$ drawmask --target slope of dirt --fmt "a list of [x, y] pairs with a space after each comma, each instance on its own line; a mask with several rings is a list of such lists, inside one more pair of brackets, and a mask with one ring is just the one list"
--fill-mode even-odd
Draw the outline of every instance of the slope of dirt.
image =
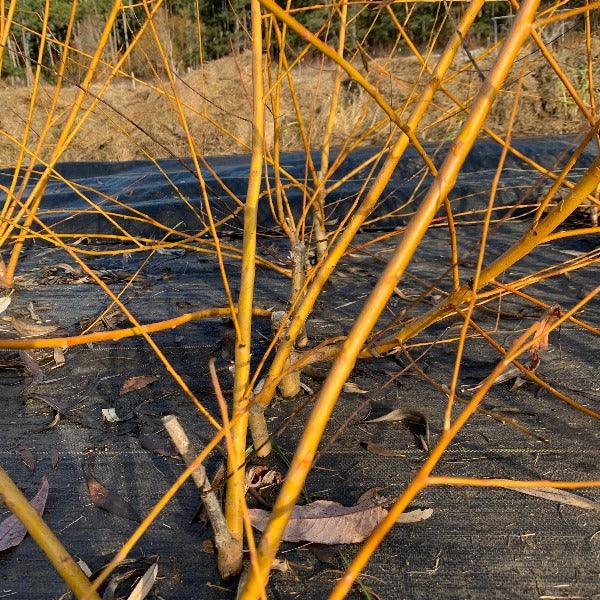
[[[168, 97], [171, 91], [166, 81], [130, 82], [120, 77], [110, 84], [100, 103], [64, 155], [61, 160], [126, 160], [189, 155], [190, 149], [174, 104]], [[178, 75], [177, 89], [197, 150], [203, 154], [247, 153], [250, 144], [251, 86], [250, 54], [208, 62], [203, 70]], [[584, 120], [575, 103], [568, 95], [554, 73], [535, 48], [528, 47], [514, 68], [488, 120], [488, 126], [502, 135], [513, 100], [517, 75], [524, 68], [523, 95], [515, 129], [517, 135], [576, 133], [582, 129]], [[312, 147], [318, 149], [328, 115], [330, 90], [334, 71], [329, 63], [323, 67], [313, 59], [305, 59], [292, 71], [297, 99]], [[378, 124], [363, 140], [363, 145], [384, 143], [391, 130], [383, 114], [366, 94], [347, 81], [344, 85], [335, 123], [333, 145], [339, 145]], [[394, 56], [375, 58], [368, 63], [368, 72], [360, 60], [355, 64], [381, 92], [389, 103], [409, 114], [415, 82], [422, 88], [425, 77], [417, 60], [410, 57]], [[0, 138], [0, 166], [7, 166], [15, 162], [19, 149], [16, 140], [20, 139], [28, 112], [31, 92], [28, 88], [0, 83], [0, 101], [5, 108], [0, 114], [0, 127], [16, 139]], [[586, 101], [588, 90], [584, 77], [587, 72], [585, 53], [581, 51], [581, 38], [567, 36], [550, 46], [581, 97]], [[419, 130], [424, 140], [448, 140], [457, 132], [465, 115], [461, 111], [448, 118], [444, 113], [455, 106], [441, 91]], [[480, 85], [479, 76], [464, 54], [459, 54], [447, 90], [463, 102], [472, 97]], [[286, 83], [283, 93], [281, 115], [281, 140], [283, 150], [299, 150], [303, 147], [290, 93]], [[67, 84], [59, 99], [58, 118], [41, 152], [43, 157], [48, 157], [61, 131], [61, 126], [79, 89]], [[53, 90], [45, 84], [41, 90], [29, 140], [31, 149], [42, 128]], [[492, 63], [493, 56], [474, 53], [480, 72], [485, 73]], [[267, 142], [272, 141], [273, 125], [269, 111], [267, 117]], [[599, 56], [594, 57], [594, 81], [600, 82]], [[96, 94], [101, 88], [96, 83], [91, 91]], [[433, 54], [428, 63], [434, 66], [436, 58]]]

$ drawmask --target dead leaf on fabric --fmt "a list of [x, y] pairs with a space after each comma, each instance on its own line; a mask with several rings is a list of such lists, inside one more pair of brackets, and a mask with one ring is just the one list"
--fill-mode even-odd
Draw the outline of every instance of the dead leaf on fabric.
[[95, 506], [104, 510], [116, 516], [136, 522], [140, 521], [139, 516], [132, 506], [118, 495], [108, 489], [94, 477], [89, 466], [88, 464], [84, 468], [84, 472], [91, 501]]
[[322, 564], [338, 565], [338, 553], [337, 547], [330, 546], [321, 544], [311, 544], [306, 547], [316, 556], [316, 557]]
[[127, 568], [129, 569], [122, 571], [124, 572], [114, 574], [109, 581], [106, 587], [102, 596], [102, 600], [116, 600], [117, 596], [117, 590], [121, 584], [127, 581], [135, 576], [136, 572], [135, 568]]
[[[16, 516], [11, 515], [0, 524], [0, 552], [16, 546], [20, 544], [26, 536], [27, 532], [26, 528]], [[30, 502], [40, 517], [43, 515], [48, 496], [49, 488], [48, 478], [44, 476], [39, 489], [36, 495]]]
[[409, 524], [421, 522], [426, 520], [430, 518], [433, 513], [433, 509], [429, 508], [430, 509], [415, 509], [415, 510], [402, 513], [396, 520], [396, 524]]
[[282, 476], [280, 472], [263, 465], [254, 465], [247, 470], [245, 477], [245, 489], [246, 493], [250, 488], [253, 488], [261, 490], [268, 487], [281, 484], [282, 480]]
[[361, 388], [355, 383], [351, 381], [347, 381], [344, 385], [342, 390], [346, 393], [364, 394], [368, 393], [368, 390], [365, 390]]
[[102, 416], [105, 421], [109, 423], [115, 423], [123, 421], [117, 414], [115, 408], [103, 408], [102, 411]]
[[151, 590], [155, 583], [158, 570], [158, 563], [153, 563], [148, 569], [137, 583], [128, 597], [128, 600], [144, 600]]
[[179, 457], [178, 453], [172, 447], [168, 440], [159, 439], [156, 435], [140, 434], [138, 439], [142, 448], [158, 455], [168, 457], [175, 458]]
[[380, 417], [366, 421], [364, 423], [381, 423], [400, 422], [408, 428], [419, 441], [422, 447], [425, 451], [429, 450], [430, 433], [427, 419], [421, 412], [399, 409], [395, 409], [390, 412]]
[[290, 567], [289, 562], [285, 559], [280, 559], [275, 557], [271, 565], [271, 569], [278, 571], [282, 573], [290, 573]]
[[58, 329], [58, 325], [40, 325], [26, 320], [13, 317], [4, 317], [4, 319], [10, 321], [13, 328], [23, 337], [31, 337], [48, 335]]
[[[365, 540], [386, 516], [388, 512], [381, 502], [371, 500], [363, 502], [351, 507], [347, 507], [335, 502], [324, 500], [319, 500], [307, 505], [301, 506], [296, 506], [283, 534], [282, 540], [290, 542], [307, 542], [330, 545], [355, 543], [359, 543]], [[260, 509], [249, 509], [253, 527], [262, 532], [265, 528], [270, 516], [270, 512]], [[403, 523], [417, 522], [429, 517], [426, 511], [413, 511], [419, 514], [410, 516], [405, 515]]]
[[57, 467], [60, 460], [60, 456], [58, 451], [56, 448], [52, 448], [50, 452], [51, 466], [54, 471]]
[[128, 379], [124, 382], [122, 386], [120, 391], [120, 395], [124, 395], [130, 392], [142, 389], [155, 382], [158, 380], [158, 377], [154, 375], [145, 375], [141, 376], [135, 376]]
[[368, 489], [360, 495], [357, 501], [357, 504], [361, 504], [367, 501], [372, 501], [370, 500], [376, 501], [381, 504], [382, 497], [381, 492], [385, 489], [381, 487], [374, 487]]
[[32, 450], [27, 446], [24, 443], [20, 442], [17, 447], [22, 460], [28, 469], [32, 472], [36, 469], [37, 460]]
[[78, 565], [83, 572], [88, 578], [92, 576], [93, 573], [89, 567], [86, 562], [81, 559], [80, 558], [77, 562]]
[[33, 378], [32, 382], [27, 387], [24, 392], [27, 394], [33, 392], [38, 385], [42, 383], [44, 376], [43, 372], [40, 367], [39, 364], [30, 351], [26, 350], [19, 350], [19, 356], [26, 368]]
[[[307, 505], [301, 506], [296, 506], [283, 534], [282, 540], [290, 542], [309, 542], [329, 545], [338, 544], [359, 543], [366, 539], [375, 528], [386, 516], [387, 510], [381, 506], [370, 501], [351, 507], [347, 507], [335, 502], [324, 500], [319, 500]], [[270, 513], [261, 509], [249, 509], [253, 527], [261, 531], [265, 529]]]
[[535, 337], [538, 335], [542, 336], [534, 343], [530, 350], [533, 354], [538, 350], [547, 350], [549, 346], [549, 329], [560, 317], [562, 313], [560, 306], [556, 305], [551, 307], [540, 321], [533, 335]]
[[526, 380], [518, 376], [515, 379], [515, 380], [510, 389], [510, 391], [514, 391], [522, 387], [526, 382]]
[[56, 346], [53, 350], [53, 355], [54, 361], [57, 367], [62, 367], [65, 363], [65, 357], [64, 353], [62, 349]]
[[138, 559], [124, 559], [115, 570], [104, 590], [102, 596], [102, 600], [141, 600], [147, 596], [155, 582], [158, 566], [158, 556], [154, 555]]
[[27, 309], [29, 313], [32, 320], [36, 322], [40, 322], [41, 320], [39, 316], [35, 311], [34, 307], [33, 302], [29, 302], [27, 306]]
[[392, 458], [401, 458], [406, 457], [406, 454], [386, 447], [372, 442], [360, 442], [360, 446], [372, 454], [385, 457]]
[[[498, 385], [519, 378], [521, 371], [518, 367], [511, 365], [506, 368], [494, 381], [492, 385]], [[461, 387], [464, 392], [474, 392], [483, 386], [487, 378], [482, 378], [476, 385], [462, 385]], [[529, 369], [534, 373], [539, 363], [539, 359], [537, 364], [532, 363]]]
[[502, 486], [507, 489], [524, 494], [563, 504], [569, 505], [588, 510], [600, 510], [600, 503], [588, 499], [582, 496], [569, 492], [565, 490], [545, 487], [529, 488], [524, 488], [508, 486]]
[[1, 314], [6, 311], [6, 310], [9, 306], [11, 302], [12, 298], [11, 296], [0, 296], [0, 314]]

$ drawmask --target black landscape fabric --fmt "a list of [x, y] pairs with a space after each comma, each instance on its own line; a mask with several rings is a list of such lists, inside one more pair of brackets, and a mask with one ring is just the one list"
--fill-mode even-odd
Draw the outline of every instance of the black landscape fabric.
[[[192, 162], [189, 158], [158, 160], [158, 166], [147, 160], [117, 163], [62, 163], [57, 168], [58, 174], [79, 186], [92, 201], [116, 214], [127, 212], [129, 208], [139, 211], [168, 226], [194, 231], [207, 222], [199, 186]], [[430, 176], [421, 181], [424, 173], [422, 160], [412, 147], [407, 150], [372, 215], [372, 219], [388, 214], [385, 219], [375, 221], [370, 227], [377, 229], [391, 229], [405, 222], [404, 211], [397, 209], [411, 199], [418, 201], [427, 190]], [[497, 143], [482, 139], [475, 144], [459, 177], [451, 196], [455, 213], [483, 205], [488, 196], [490, 183], [495, 174], [501, 151]], [[216, 221], [232, 214], [238, 206], [226, 190], [241, 198], [245, 197], [249, 165], [248, 155], [206, 158], [211, 170], [203, 168], [202, 173]], [[89, 205], [66, 184], [55, 178], [48, 184], [39, 216], [48, 224], [60, 223], [56, 231], [113, 232], [107, 219], [97, 214], [72, 216], [71, 211], [90, 209]], [[509, 154], [503, 172], [497, 206], [509, 206], [517, 203], [529, 187], [534, 185], [534, 193], [541, 194], [549, 185], [549, 181], [514, 154]], [[568, 159], [578, 141], [571, 136], [549, 138], [531, 138], [515, 140], [512, 146], [543, 167], [556, 172]], [[382, 163], [380, 159], [360, 170], [328, 195], [327, 220], [343, 218], [361, 190], [372, 168], [375, 175]], [[303, 182], [306, 175], [306, 156], [302, 153], [287, 153], [282, 155], [281, 166], [289, 175], [283, 179], [288, 199], [296, 216], [302, 212], [303, 194], [291, 184], [293, 180]], [[341, 180], [375, 154], [374, 149], [358, 149], [346, 158], [329, 181], [329, 186]], [[597, 154], [597, 145], [590, 143], [571, 171], [571, 177], [576, 178], [582, 174]], [[259, 226], [265, 231], [276, 225], [267, 199], [259, 205]], [[426, 149], [439, 167], [449, 148], [448, 143], [439, 145], [427, 144]], [[221, 231], [241, 234], [243, 227], [239, 211], [238, 216], [223, 225]], [[129, 220], [127, 227], [131, 233], [148, 233], [148, 227]], [[0, 172], [0, 184], [9, 186], [12, 173], [9, 168]], [[121, 207], [107, 200], [102, 194], [113, 197], [125, 206]], [[312, 155], [315, 168], [319, 168], [319, 154]], [[189, 205], [182, 200], [180, 193], [189, 200]], [[270, 169], [271, 190], [274, 183]]]
[[[144, 516], [183, 470], [162, 428], [161, 416], [175, 413], [198, 446], [207, 443], [215, 432], [183, 394], [143, 339], [129, 338], [120, 342], [78, 346], [65, 353], [65, 365], [57, 368], [51, 349], [38, 355], [45, 379], [31, 392], [32, 378], [15, 352], [0, 351], [0, 463], [30, 499], [46, 474], [50, 485], [44, 518], [70, 551], [96, 573], [131, 535], [137, 524], [93, 505], [86, 480], [86, 472], [129, 504], [135, 513]], [[503, 490], [438, 487], [421, 493], [411, 507], [434, 509], [426, 522], [394, 527], [369, 564], [362, 580], [380, 599], [593, 598], [599, 596], [600, 513]], [[311, 499], [330, 499], [350, 506], [371, 487], [392, 498], [400, 494], [426, 457], [426, 452], [410, 430], [397, 423], [365, 423], [394, 409], [417, 411], [427, 419], [433, 444], [441, 433], [446, 396], [426, 383], [399, 354], [359, 362], [350, 377], [366, 394], [342, 393], [324, 437], [321, 452], [305, 486]], [[532, 479], [597, 480], [600, 455], [599, 424], [530, 383], [514, 386], [514, 380], [493, 387], [482, 406], [494, 416], [475, 414], [440, 462], [437, 474]], [[195, 518], [200, 500], [191, 481], [175, 496], [130, 554], [140, 571], [158, 557], [158, 579], [150, 599], [234, 599], [236, 584], [219, 580], [207, 525]], [[28, 316], [30, 303], [43, 319], [60, 326], [55, 335], [75, 335], [109, 304], [101, 289], [56, 266], [67, 260], [60, 250], [38, 243], [26, 247], [10, 314]], [[172, 318], [184, 312], [227, 304], [216, 260], [193, 253], [167, 253], [155, 255], [123, 297], [129, 309], [143, 321]], [[345, 258], [337, 268], [307, 326], [311, 343], [347, 333], [397, 241], [392, 237]], [[102, 164], [61, 164], [63, 176], [102, 191], [174, 225], [182, 220], [193, 230], [188, 211], [150, 163]], [[209, 411], [218, 414], [206, 363], [214, 355], [225, 393], [229, 396], [233, 384], [222, 344], [228, 325], [218, 318], [155, 334], [155, 341]], [[542, 355], [538, 374], [576, 400], [600, 411], [598, 364], [600, 342], [594, 334], [567, 324], [550, 336], [550, 349]], [[268, 597], [324, 599], [358, 549], [347, 545], [329, 553], [300, 544], [282, 545], [292, 572], [272, 574]], [[31, 600], [65, 598], [66, 588], [29, 536], [17, 547], [0, 554], [0, 598]], [[312, 405], [307, 388], [296, 399], [276, 401], [268, 413], [272, 432], [297, 413], [275, 439], [281, 451], [264, 460], [250, 460], [284, 472]], [[446, 228], [429, 230], [400, 286], [405, 297], [416, 297], [424, 290], [419, 282], [441, 277], [449, 259]], [[600, 268], [598, 264], [539, 282], [526, 291], [568, 308], [600, 282]], [[453, 197], [468, 197], [471, 209], [489, 190], [499, 152], [496, 146], [480, 141], [471, 155]], [[595, 249], [599, 239], [570, 237], [540, 248], [510, 270], [509, 280]], [[507, 298], [501, 308], [505, 317], [495, 336], [506, 347], [518, 332], [540, 318], [542, 311], [518, 298]], [[461, 373], [461, 391], [475, 385], [492, 370], [499, 356], [483, 341], [468, 343]], [[121, 289], [146, 256], [135, 252], [125, 265], [121, 256], [88, 256], [89, 263], [116, 292]], [[290, 284], [283, 276], [261, 267], [256, 282], [256, 306], [285, 308]], [[544, 181], [518, 161], [510, 159], [499, 201], [508, 205], [521, 197], [528, 185]], [[518, 140], [514, 145], [546, 166], [553, 166], [574, 140], [563, 138], [552, 140]], [[209, 159], [228, 186], [243, 195], [248, 169], [247, 156]], [[434, 346], [420, 364], [435, 381], [450, 381], [455, 348]], [[420, 163], [412, 154], [389, 185], [386, 203], [399, 202], [410, 195]], [[83, 207], [75, 194], [53, 182], [41, 208], [67, 211]], [[527, 222], [514, 219], [495, 232], [488, 260], [519, 238]], [[176, 160], [161, 162], [175, 182], [200, 206], [195, 177]], [[361, 186], [359, 175], [343, 186], [329, 210], [336, 216]], [[255, 318], [254, 366], [266, 348], [270, 328], [265, 319]], [[433, 325], [418, 341], [431, 341], [458, 330], [458, 320]], [[128, 377], [158, 375], [158, 380], [122, 396], [120, 390]], [[318, 365], [302, 378], [309, 390], [318, 391], [327, 365]], [[480, 238], [478, 225], [463, 225], [458, 232], [461, 249]], [[379, 326], [389, 323], [407, 302], [401, 296], [393, 296]], [[597, 328], [600, 324], [600, 301], [588, 304], [580, 317]], [[473, 316], [488, 330], [495, 328], [495, 304]], [[283, 162], [296, 177], [303, 173], [304, 157], [292, 154]], [[283, 240], [267, 238], [271, 252], [285, 261], [288, 249]], [[101, 228], [101, 220], [91, 216], [85, 223], [72, 219], [59, 227]], [[240, 265], [229, 260], [225, 263], [236, 293]], [[215, 451], [205, 465], [212, 476], [223, 459], [223, 454]], [[33, 473], [23, 461], [23, 445], [37, 458]], [[391, 451], [388, 457], [367, 451], [369, 441]], [[578, 164], [579, 175], [595, 154], [591, 146]], [[101, 413], [111, 407], [122, 420], [109, 424]], [[600, 490], [579, 490], [578, 494], [600, 502]], [[0, 336], [15, 336], [8, 322], [0, 321]], [[265, 207], [260, 220], [264, 230], [274, 225]], [[362, 150], [350, 160], [355, 166], [369, 154]], [[465, 274], [473, 270], [472, 255], [461, 266]], [[116, 317], [108, 318], [110, 327], [127, 326]], [[500, 421], [516, 418], [524, 431]], [[225, 198], [212, 178], [211, 194]], [[373, 234], [363, 231], [355, 243], [366, 242]], [[357, 588], [351, 598], [365, 597]]]

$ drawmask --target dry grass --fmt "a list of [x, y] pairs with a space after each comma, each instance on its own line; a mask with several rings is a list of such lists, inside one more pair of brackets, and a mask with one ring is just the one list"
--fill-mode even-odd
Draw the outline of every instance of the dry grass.
[[[190, 154], [186, 138], [180, 127], [176, 112], [161, 92], [151, 87], [164, 84], [153, 82], [133, 82], [122, 79], [112, 84], [104, 95], [106, 103], [96, 110], [64, 155], [65, 161], [106, 160], [119, 161]], [[191, 132], [201, 151], [207, 154], [233, 154], [249, 152], [251, 127], [251, 53], [207, 62], [203, 73], [195, 71], [182, 75], [178, 82], [179, 97], [186, 106]], [[528, 57], [528, 67], [523, 80], [523, 102], [514, 127], [515, 135], [562, 134], [580, 132], [584, 126], [581, 114], [543, 58], [536, 54]], [[328, 109], [329, 95], [334, 72], [330, 65], [323, 66], [315, 58], [308, 58], [292, 71], [302, 115], [311, 115], [305, 125], [312, 141], [322, 139]], [[391, 105], [397, 107], [407, 106], [404, 112], [410, 111], [409, 97], [414, 85], [422, 77], [420, 65], [415, 57], [373, 58], [366, 73], [361, 61], [354, 62], [382, 92]], [[333, 145], [341, 145], [356, 133], [376, 124], [383, 115], [363, 91], [352, 85], [344, 85], [334, 128]], [[0, 101], [5, 109], [0, 115], [0, 128], [19, 137], [27, 114], [30, 91], [27, 87], [1, 84]], [[581, 51], [581, 37], [568, 36], [552, 47], [563, 67], [583, 98], [587, 98], [585, 54]], [[422, 138], [430, 141], [451, 139], [461, 126], [464, 112], [438, 122], [438, 117], [456, 106], [442, 93], [437, 93], [436, 106], [423, 120]], [[282, 149], [290, 151], [303, 149], [297, 122], [288, 89], [285, 85], [282, 101]], [[502, 131], [512, 105], [514, 81], [510, 79], [486, 122], [493, 130]], [[448, 91], [465, 101], [476, 92], [481, 81], [472, 67], [450, 82]], [[0, 141], [1, 165], [14, 164], [18, 149], [3, 137]], [[60, 97], [58, 116], [65, 115], [79, 89], [67, 85]], [[366, 138], [363, 143], [376, 145], [384, 142], [390, 129], [387, 124]], [[596, 40], [595, 82], [600, 82], [600, 43]], [[39, 101], [50, 103], [52, 88], [43, 85]], [[46, 145], [48, 152], [53, 148], [60, 128], [55, 128]], [[37, 111], [33, 130], [39, 130], [44, 116], [43, 111]], [[480, 69], [485, 73], [494, 55], [481, 59]], [[272, 135], [272, 120], [267, 112], [267, 146]], [[469, 60], [463, 52], [455, 66]], [[115, 124], [128, 133], [124, 135], [116, 131]], [[207, 122], [204, 113], [216, 125]], [[115, 107], [125, 118], [110, 108]]]

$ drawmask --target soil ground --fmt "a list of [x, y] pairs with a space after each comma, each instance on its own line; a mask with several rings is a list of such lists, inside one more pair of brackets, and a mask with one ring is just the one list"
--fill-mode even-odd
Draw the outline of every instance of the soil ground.
[[[62, 157], [62, 161], [103, 160], [117, 161], [190, 155], [190, 151], [176, 108], [163, 93], [169, 87], [164, 81], [132, 82], [119, 77], [112, 82], [103, 97], [105, 101], [98, 106]], [[184, 106], [190, 130], [200, 152], [207, 155], [245, 153], [249, 150], [251, 130], [247, 115], [251, 115], [251, 55], [245, 53], [235, 57], [227, 57], [207, 63], [203, 70], [179, 74], [176, 83], [178, 95]], [[524, 68], [522, 99], [513, 134], [522, 136], [579, 133], [588, 124], [536, 47], [525, 48], [490, 115], [486, 125], [503, 136], [514, 98], [518, 73]], [[329, 110], [331, 87], [335, 72], [329, 63], [323, 67], [316, 59], [306, 58], [292, 72], [298, 102], [312, 149], [319, 150]], [[410, 112], [414, 84], [420, 90], [424, 82], [421, 66], [416, 58], [397, 53], [392, 56], [373, 57], [366, 66], [357, 58], [355, 65], [381, 92], [390, 105], [401, 109], [405, 119]], [[347, 80], [344, 85], [336, 117], [332, 144], [341, 146], [381, 121], [380, 126], [364, 137], [362, 144], [373, 145], [384, 143], [390, 132], [389, 124], [369, 96]], [[549, 47], [584, 101], [588, 103], [587, 60], [580, 34], [568, 34], [550, 43]], [[449, 118], [445, 113], [456, 106], [440, 91], [417, 133], [425, 141], [453, 139], [463, 122], [464, 113], [458, 112]], [[31, 92], [29, 88], [0, 82], [0, 102], [5, 108], [0, 114], [0, 128], [19, 139], [28, 115]], [[482, 83], [465, 53], [459, 53], [451, 71], [453, 76], [446, 86], [448, 91], [464, 102], [472, 98]], [[304, 150], [289, 89], [284, 85], [281, 113], [281, 148], [285, 151]], [[42, 157], [49, 157], [61, 132], [61, 127], [79, 90], [67, 81], [59, 99], [56, 121], [41, 152]], [[45, 83], [41, 88], [29, 138], [31, 148], [42, 128], [54, 89]], [[20, 146], [6, 137], [0, 137], [0, 167], [15, 164]], [[598, 95], [600, 45], [595, 37], [592, 42], [593, 54], [593, 77]], [[494, 56], [472, 50], [480, 72], [485, 74], [493, 63]], [[270, 147], [273, 134], [272, 114], [267, 110], [266, 137]], [[437, 60], [435, 52], [429, 59], [430, 66]], [[99, 83], [91, 88], [96, 94], [101, 87]], [[466, 66], [463, 73], [456, 72]]]

